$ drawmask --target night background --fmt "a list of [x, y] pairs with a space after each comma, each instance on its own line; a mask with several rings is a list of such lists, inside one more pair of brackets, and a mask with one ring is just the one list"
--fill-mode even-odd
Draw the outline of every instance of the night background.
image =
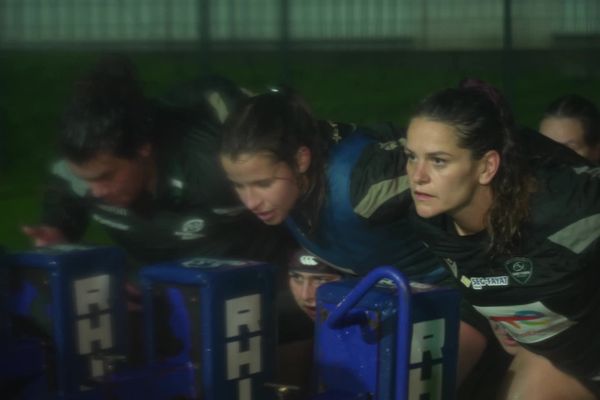
[[[0, 243], [9, 250], [28, 248], [29, 241], [19, 231], [19, 225], [37, 222], [38, 205], [48, 167], [55, 156], [54, 143], [61, 113], [76, 78], [84, 74], [104, 54], [115, 51], [132, 57], [148, 96], [160, 96], [174, 86], [206, 74], [220, 74], [251, 90], [260, 92], [276, 84], [287, 83], [304, 95], [320, 118], [352, 122], [393, 121], [404, 125], [413, 105], [432, 91], [453, 85], [466, 76], [487, 79], [506, 93], [520, 123], [536, 128], [546, 104], [562, 94], [578, 93], [600, 103], [600, 1], [594, 0], [175, 0], [0, 0], [0, 221]], [[106, 240], [96, 228], [87, 240]]]

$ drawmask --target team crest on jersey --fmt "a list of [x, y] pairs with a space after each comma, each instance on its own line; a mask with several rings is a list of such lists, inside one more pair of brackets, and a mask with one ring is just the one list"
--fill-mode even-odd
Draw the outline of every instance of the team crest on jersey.
[[511, 277], [517, 282], [521, 284], [527, 283], [533, 274], [533, 262], [529, 259], [520, 257], [516, 257], [508, 260], [504, 264], [506, 269]]
[[205, 224], [204, 220], [197, 218], [199, 219], [192, 219], [184, 222], [180, 231], [175, 232], [175, 235], [179, 236], [182, 240], [191, 240], [199, 238], [205, 235], [201, 233], [204, 228]]

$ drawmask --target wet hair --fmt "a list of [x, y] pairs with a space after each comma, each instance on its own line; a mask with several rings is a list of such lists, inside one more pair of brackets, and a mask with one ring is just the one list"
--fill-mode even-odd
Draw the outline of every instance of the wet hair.
[[101, 59], [88, 74], [76, 82], [73, 95], [63, 115], [58, 144], [60, 153], [67, 159], [76, 163], [82, 163], [90, 160], [103, 151], [118, 157], [130, 159], [135, 158], [139, 149], [143, 144], [151, 142], [151, 121], [148, 102], [145, 98], [137, 79], [135, 69], [130, 61], [126, 58], [114, 55]]
[[556, 99], [549, 104], [544, 113], [544, 118], [548, 117], [571, 118], [578, 120], [582, 124], [584, 135], [584, 141], [588, 147], [594, 147], [600, 144], [600, 112], [596, 105], [588, 99], [579, 95], [573, 94], [569, 94]]
[[324, 201], [325, 191], [325, 170], [326, 148], [319, 124], [306, 102], [300, 96], [289, 89], [284, 88], [276, 91], [272, 91], [247, 99], [227, 119], [224, 126], [221, 150], [222, 154], [235, 160], [239, 155], [266, 152], [272, 156], [274, 160], [286, 163], [297, 174], [298, 182], [302, 182], [296, 159], [297, 150], [304, 145], [311, 151], [311, 160], [309, 168], [304, 173], [308, 183], [306, 187], [300, 187], [301, 195], [295, 208], [301, 212], [313, 229], [316, 225], [319, 211]]
[[492, 205], [486, 216], [486, 228], [490, 236], [489, 250], [492, 255], [506, 252], [518, 246], [523, 224], [529, 217], [529, 198], [533, 179], [519, 145], [512, 113], [501, 93], [489, 84], [474, 78], [461, 81], [458, 88], [445, 89], [426, 98], [417, 108], [413, 117], [423, 117], [430, 120], [448, 124], [456, 130], [460, 147], [470, 150], [474, 159], [481, 159], [489, 150], [497, 151], [501, 158], [499, 168], [491, 183], [493, 199]]

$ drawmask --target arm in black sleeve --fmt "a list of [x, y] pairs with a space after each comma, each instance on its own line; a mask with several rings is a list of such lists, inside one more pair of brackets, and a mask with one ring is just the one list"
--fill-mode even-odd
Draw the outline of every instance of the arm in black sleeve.
[[68, 170], [65, 162], [62, 161], [55, 164], [43, 197], [41, 223], [47, 225], [60, 229], [65, 236], [71, 241], [77, 241], [82, 237], [89, 223], [89, 206], [85, 196], [87, 189], [87, 185], [82, 181], [73, 176]]

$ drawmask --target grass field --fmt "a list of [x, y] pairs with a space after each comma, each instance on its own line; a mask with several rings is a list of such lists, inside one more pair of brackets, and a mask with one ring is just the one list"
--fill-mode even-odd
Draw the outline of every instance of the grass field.
[[[551, 53], [517, 54], [507, 70], [500, 54], [483, 52], [462, 54], [368, 53], [320, 53], [293, 54], [290, 58], [289, 83], [306, 96], [318, 116], [335, 120], [361, 122], [388, 120], [403, 123], [418, 100], [431, 91], [454, 85], [462, 77], [473, 76], [488, 80], [508, 92], [520, 122], [535, 127], [545, 105], [554, 97], [568, 92], [580, 93], [600, 103], [600, 75], [596, 72], [597, 60], [591, 58], [584, 52], [561, 54]], [[29, 242], [17, 231], [20, 224], [36, 222], [38, 213], [38, 203], [48, 165], [54, 157], [53, 144], [61, 112], [74, 80], [85, 72], [99, 57], [98, 52], [39, 52], [0, 52], [0, 180], [0, 243], [10, 250], [26, 248]], [[280, 56], [271, 52], [243, 52], [214, 54], [211, 60], [212, 71], [230, 78], [249, 89], [260, 91], [282, 80]], [[139, 69], [140, 77], [149, 95], [158, 95], [172, 85], [191, 79], [200, 73], [201, 60], [191, 53], [161, 53], [135, 52], [131, 56]], [[98, 229], [94, 229], [88, 240], [106, 240]]]

